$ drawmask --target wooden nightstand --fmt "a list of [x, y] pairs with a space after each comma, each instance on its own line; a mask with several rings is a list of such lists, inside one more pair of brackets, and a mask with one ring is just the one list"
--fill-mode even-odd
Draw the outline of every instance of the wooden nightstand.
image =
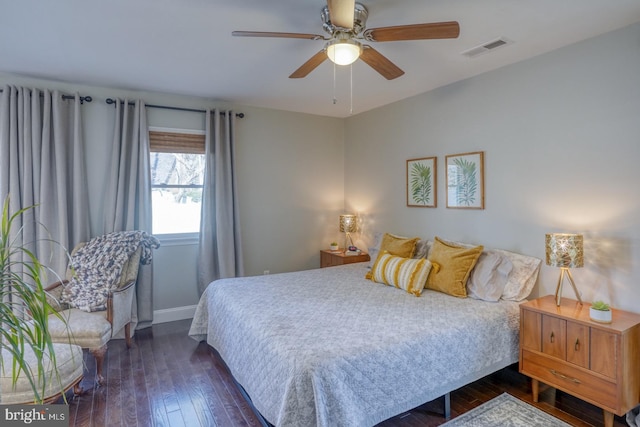
[[613, 426], [614, 414], [621, 416], [640, 403], [640, 314], [613, 309], [613, 321], [609, 324], [602, 324], [589, 320], [589, 304], [580, 305], [577, 301], [563, 298], [561, 306], [557, 307], [553, 296], [549, 295], [520, 305], [520, 350], [519, 371], [532, 378], [532, 390], [534, 403], [538, 401], [539, 381], [582, 399], [603, 409], [605, 427]]
[[321, 264], [321, 268], [341, 265], [353, 263], [369, 261], [370, 259], [369, 255], [364, 252], [358, 255], [345, 255], [344, 251], [339, 251], [321, 250], [320, 253]]

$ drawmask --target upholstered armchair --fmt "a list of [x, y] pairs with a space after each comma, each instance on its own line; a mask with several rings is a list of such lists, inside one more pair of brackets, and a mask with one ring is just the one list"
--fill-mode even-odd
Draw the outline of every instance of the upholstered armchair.
[[[74, 395], [80, 394], [81, 390], [79, 384], [83, 377], [83, 363], [82, 350], [79, 346], [54, 342], [53, 347], [56, 363], [54, 367], [47, 348], [44, 349], [44, 370], [40, 373], [36, 372], [37, 360], [32, 348], [26, 345], [23, 356], [33, 378], [41, 375], [45, 385], [41, 397], [44, 404], [52, 403], [58, 400], [61, 395], [72, 388], [74, 389]], [[33, 404], [35, 399], [33, 388], [27, 376], [24, 371], [19, 374], [15, 385], [12, 376], [12, 355], [8, 350], [2, 349], [1, 357], [3, 362], [0, 371], [0, 404], [4, 405], [13, 404]]]
[[[104, 383], [103, 364], [108, 342], [123, 331], [127, 347], [130, 348], [132, 334], [131, 327], [135, 287], [141, 256], [142, 247], [141, 245], [126, 259], [119, 273], [116, 272], [115, 284], [110, 286], [106, 296], [106, 303], [104, 309], [89, 311], [74, 307], [64, 299], [65, 286], [69, 285], [76, 276], [76, 271], [73, 267], [76, 254], [84, 247], [85, 243], [81, 243], [74, 248], [71, 257], [71, 261], [66, 273], [66, 279], [49, 286], [47, 290], [52, 298], [51, 303], [65, 321], [52, 314], [49, 319], [49, 330], [53, 342], [62, 342], [74, 344], [90, 351], [96, 359], [96, 378], [99, 385]], [[113, 275], [113, 272], [105, 271], [105, 275]], [[120, 267], [116, 262], [114, 268]]]

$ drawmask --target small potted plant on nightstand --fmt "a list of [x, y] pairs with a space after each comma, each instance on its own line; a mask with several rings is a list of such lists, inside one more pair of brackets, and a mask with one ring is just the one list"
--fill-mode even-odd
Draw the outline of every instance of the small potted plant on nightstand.
[[590, 319], [597, 322], [604, 323], [612, 323], [612, 312], [610, 306], [606, 303], [602, 301], [598, 300], [593, 302], [590, 308]]
[[330, 250], [333, 251], [337, 251], [339, 250], [339, 246], [337, 242], [332, 242], [330, 245]]

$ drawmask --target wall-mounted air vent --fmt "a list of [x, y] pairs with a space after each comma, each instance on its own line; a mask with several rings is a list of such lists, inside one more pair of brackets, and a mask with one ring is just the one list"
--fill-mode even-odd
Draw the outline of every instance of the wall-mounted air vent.
[[462, 52], [461, 54], [468, 57], [473, 58], [483, 54], [485, 54], [499, 48], [513, 43], [513, 41], [503, 37], [501, 37], [494, 40], [485, 43]]

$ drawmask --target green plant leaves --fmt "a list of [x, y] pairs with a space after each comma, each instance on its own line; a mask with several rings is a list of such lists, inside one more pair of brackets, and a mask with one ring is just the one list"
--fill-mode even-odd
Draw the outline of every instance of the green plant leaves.
[[412, 200], [415, 204], [428, 205], [432, 204], [432, 172], [429, 166], [417, 162], [412, 164], [410, 171], [410, 188]]
[[[23, 246], [15, 243], [19, 240], [14, 234], [14, 224], [28, 208], [22, 209], [12, 214], [9, 211], [9, 196], [3, 203], [0, 224], [0, 349], [11, 356], [10, 362], [0, 356], [0, 368], [5, 369], [5, 364], [10, 363], [11, 367], [13, 386], [17, 383], [18, 377], [23, 376], [29, 381], [34, 395], [34, 403], [42, 403], [47, 385], [56, 380], [60, 383], [53, 344], [48, 331], [48, 317], [55, 311], [47, 299], [47, 294], [42, 283], [46, 280], [46, 268], [39, 261], [36, 255]], [[25, 349], [29, 349], [35, 354], [36, 366], [29, 366], [24, 357]], [[44, 368], [49, 366], [53, 367], [53, 371]], [[15, 231], [20, 234], [22, 229]]]
[[595, 309], [594, 310], [604, 311], [608, 311], [611, 309], [610, 308], [609, 304], [608, 304], [603, 301], [599, 300], [592, 302], [591, 308]]
[[476, 163], [462, 158], [457, 158], [453, 160], [453, 164], [457, 166], [456, 171], [456, 181], [457, 185], [456, 192], [456, 202], [458, 205], [471, 206], [476, 200], [478, 188], [477, 173], [478, 173]]

